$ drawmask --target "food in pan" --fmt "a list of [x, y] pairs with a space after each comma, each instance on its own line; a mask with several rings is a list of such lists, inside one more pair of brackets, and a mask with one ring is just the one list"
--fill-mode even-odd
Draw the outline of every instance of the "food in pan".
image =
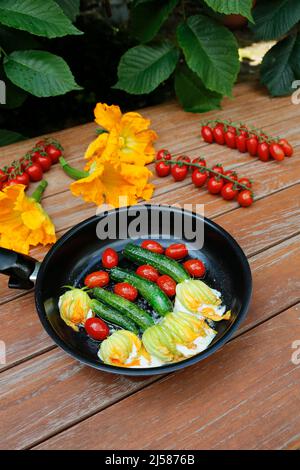
[[[101, 267], [102, 271], [88, 274], [85, 278], [85, 287], [81, 289], [77, 287], [67, 291], [59, 298], [59, 309], [62, 320], [76, 332], [83, 328], [91, 339], [99, 342], [98, 358], [108, 365], [131, 368], [143, 368], [156, 367], [184, 360], [206, 349], [214, 339], [217, 333], [214, 328], [214, 323], [230, 319], [231, 313], [222, 302], [221, 293], [211, 288], [201, 279], [197, 278], [206, 276], [206, 268], [201, 260], [188, 259], [188, 248], [182, 243], [169, 245], [165, 250], [160, 243], [150, 240], [144, 240], [141, 246], [130, 243], [126, 245], [121, 256], [114, 256], [114, 261], [108, 270], [106, 259]], [[101, 282], [105, 271], [110, 283], [97, 282], [99, 272], [101, 273]], [[125, 263], [124, 267], [119, 266], [120, 260]], [[94, 282], [86, 282], [87, 277]]]

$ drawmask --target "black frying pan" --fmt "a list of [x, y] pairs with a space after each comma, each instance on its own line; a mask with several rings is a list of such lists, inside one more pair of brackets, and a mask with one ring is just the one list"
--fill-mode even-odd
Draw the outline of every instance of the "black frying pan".
[[[155, 368], [135, 369], [117, 367], [103, 364], [97, 356], [99, 343], [88, 338], [84, 332], [76, 333], [61, 320], [58, 309], [58, 298], [63, 292], [62, 286], [67, 285], [82, 286], [84, 277], [90, 272], [101, 269], [101, 253], [109, 246], [120, 252], [129, 240], [128, 239], [100, 240], [96, 234], [97, 223], [104, 217], [119, 219], [121, 215], [128, 214], [129, 208], [123, 208], [93, 217], [77, 225], [63, 236], [50, 250], [41, 264], [31, 258], [0, 248], [0, 272], [10, 276], [9, 287], [13, 288], [30, 289], [35, 285], [35, 298], [37, 311], [41, 322], [52, 339], [69, 354], [84, 363], [101, 370], [115, 373], [135, 376], [168, 373], [196, 363], [212, 354], [226, 342], [244, 319], [248, 310], [252, 291], [252, 278], [248, 262], [244, 253], [235, 240], [223, 229], [213, 222], [197, 214], [166, 206], [144, 205], [135, 208], [151, 217], [152, 211], [159, 211], [160, 221], [170, 215], [184, 213], [184, 221], [204, 223], [204, 245], [201, 250], [193, 251], [192, 256], [203, 260], [207, 268], [206, 282], [211, 287], [221, 291], [224, 302], [233, 312], [231, 320], [216, 323], [215, 327], [218, 333], [208, 349], [192, 357], [180, 362]], [[184, 237], [180, 240], [174, 235], [165, 241], [164, 224], [160, 223], [158, 233], [146, 233], [146, 238], [156, 239], [166, 246], [175, 241], [190, 243]], [[121, 258], [121, 264], [126, 265], [126, 260]], [[128, 221], [133, 220], [134, 216], [130, 214]], [[26, 323], [26, 317], [21, 319]]]

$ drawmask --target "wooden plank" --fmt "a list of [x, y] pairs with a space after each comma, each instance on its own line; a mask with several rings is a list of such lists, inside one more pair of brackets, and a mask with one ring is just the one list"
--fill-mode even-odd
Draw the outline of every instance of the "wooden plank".
[[[291, 309], [232, 341], [215, 355], [194, 366], [173, 374], [67, 430], [55, 436], [35, 448], [40, 449], [213, 449], [275, 449], [288, 447], [291, 440], [296, 446], [295, 435], [299, 446], [300, 421], [299, 406], [300, 367], [291, 361], [293, 342], [300, 338], [299, 306]], [[105, 428], [105, 432], [98, 431]]]

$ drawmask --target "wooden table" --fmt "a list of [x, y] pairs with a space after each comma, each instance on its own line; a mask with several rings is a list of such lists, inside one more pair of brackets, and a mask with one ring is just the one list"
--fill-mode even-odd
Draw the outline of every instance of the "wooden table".
[[[176, 103], [170, 103], [144, 110], [143, 114], [151, 118], [153, 128], [159, 132], [158, 148], [166, 147], [176, 155], [184, 153], [194, 156], [204, 155], [210, 164], [221, 162], [228, 168], [235, 168], [240, 175], [253, 178], [257, 202], [249, 209], [238, 208], [236, 202], [225, 202], [203, 190], [195, 189], [188, 180], [176, 184], [170, 179], [154, 179], [156, 186], [153, 202], [174, 204], [205, 203], [205, 214], [229, 231], [238, 241], [249, 257], [254, 281], [254, 295], [248, 318], [228, 344], [211, 357], [185, 370], [165, 376], [136, 379], [102, 373], [79, 363], [54, 345], [41, 326], [35, 310], [33, 292], [7, 290], [5, 276], [0, 278], [1, 340], [7, 344], [7, 361], [0, 374], [1, 404], [0, 408], [1, 448], [70, 449], [270, 449], [278, 448], [295, 449], [300, 447], [300, 354], [292, 361], [293, 348], [300, 339], [299, 279], [300, 251], [299, 179], [300, 175], [299, 145], [300, 106], [292, 105], [290, 98], [272, 99], [254, 85], [242, 84], [234, 89], [235, 100], [225, 99], [222, 112], [210, 112], [203, 116], [184, 113]], [[295, 147], [295, 156], [280, 163], [273, 161], [265, 163], [220, 146], [205, 144], [199, 136], [199, 120], [215, 116], [228, 117], [263, 127], [270, 134], [286, 136]], [[47, 176], [49, 184], [42, 203], [55, 222], [59, 236], [75, 224], [95, 214], [95, 208], [70, 195], [68, 178], [56, 165]], [[64, 146], [67, 159], [75, 165], [82, 166], [82, 156], [88, 144], [95, 136], [95, 123], [56, 133]], [[1, 165], [21, 156], [37, 139], [1, 148]], [[32, 255], [42, 259], [47, 249], [32, 249]]]

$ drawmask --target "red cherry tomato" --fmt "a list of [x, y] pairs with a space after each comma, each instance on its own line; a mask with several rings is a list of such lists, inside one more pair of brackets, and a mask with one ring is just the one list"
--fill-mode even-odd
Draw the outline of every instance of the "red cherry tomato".
[[159, 273], [158, 272], [155, 268], [150, 265], [142, 265], [138, 267], [136, 271], [136, 274], [150, 281], [155, 282], [156, 282], [159, 277]]
[[171, 170], [171, 166], [162, 160], [157, 163], [156, 164], [155, 168], [157, 176], [162, 177], [168, 176], [170, 174]]
[[102, 340], [106, 339], [109, 334], [109, 329], [107, 324], [102, 320], [98, 318], [90, 318], [85, 321], [85, 329], [87, 333], [91, 338], [100, 341], [104, 341]]
[[171, 160], [171, 155], [168, 150], [164, 149], [162, 149], [158, 151], [156, 156], [156, 160]]
[[174, 243], [176, 244], [171, 244], [170, 246], [166, 248], [165, 253], [166, 256], [168, 257], [176, 260], [184, 258], [188, 255], [188, 250], [185, 244], [179, 243]]
[[225, 136], [225, 142], [228, 147], [232, 149], [235, 149], [236, 147], [236, 137], [235, 132], [230, 131], [232, 130], [227, 130], [225, 133], [224, 138]]
[[208, 177], [208, 175], [206, 171], [202, 171], [196, 168], [193, 172], [192, 175], [192, 181], [193, 183], [196, 187], [200, 187], [204, 185]]
[[273, 158], [278, 161], [280, 161], [284, 160], [285, 156], [284, 150], [283, 149], [279, 144], [273, 143], [272, 143], [269, 148], [270, 149], [270, 153]]
[[30, 179], [30, 181], [36, 182], [41, 180], [43, 177], [43, 172], [42, 168], [40, 164], [35, 162], [28, 166], [25, 171], [28, 175]]
[[2, 183], [6, 181], [7, 181], [8, 177], [8, 176], [5, 172], [4, 170], [0, 169], [0, 182]]
[[214, 138], [212, 129], [208, 126], [202, 126], [201, 133], [202, 136], [205, 142], [209, 143], [213, 143], [214, 142]]
[[42, 156], [44, 153], [44, 151], [42, 150], [37, 150], [33, 151], [30, 155], [33, 162], [36, 162], [38, 158]]
[[236, 147], [240, 153], [244, 153], [247, 152], [246, 137], [245, 135], [239, 134], [241, 135], [237, 135], [235, 138]]
[[223, 187], [221, 191], [221, 196], [222, 196], [224, 200], [231, 200], [235, 198], [238, 192], [238, 190], [236, 189], [234, 189], [234, 183], [226, 183]]
[[238, 182], [248, 187], [249, 188], [253, 187], [252, 186], [252, 182], [248, 179], [249, 178], [243, 177], [239, 179]]
[[269, 153], [270, 155], [269, 149], [269, 145], [265, 142], [259, 142], [257, 148], [257, 153], [260, 160], [265, 162], [269, 160]]
[[21, 168], [22, 170], [26, 170], [31, 164], [32, 163], [31, 159], [26, 157], [26, 158], [24, 157], [20, 159]]
[[[224, 170], [224, 175], [227, 176], [229, 176], [232, 180], [236, 181], [238, 180], [238, 176], [236, 172], [232, 170], [226, 170], [225, 172]], [[226, 179], [225, 182], [226, 184]]]
[[256, 136], [252, 136], [247, 139], [246, 144], [248, 152], [251, 156], [256, 156], [257, 154], [258, 145], [258, 141]]
[[164, 249], [161, 244], [156, 241], [152, 240], [145, 240], [141, 243], [141, 247], [155, 253], [162, 254], [164, 253]]
[[159, 287], [167, 296], [172, 297], [176, 294], [176, 283], [170, 276], [166, 275], [163, 275], [159, 277], [157, 281], [157, 284]]
[[228, 126], [227, 127], [227, 131], [231, 132], [232, 133], [235, 135], [237, 131], [235, 127], [230, 125]]
[[30, 179], [28, 174], [24, 172], [21, 174], [17, 175], [15, 179], [19, 184], [24, 184], [22, 185], [28, 186], [30, 182]]
[[45, 150], [47, 154], [51, 159], [53, 164], [57, 163], [59, 159], [59, 158], [62, 154], [61, 150], [54, 145], [52, 144], [50, 144], [45, 147]]
[[[222, 175], [224, 174], [224, 170], [222, 165], [218, 164], [216, 166], [215, 164], [212, 168], [213, 171], [218, 173], [218, 174]], [[214, 176], [215, 174], [216, 173], [211, 173], [211, 176]]]
[[208, 182], [207, 187], [208, 191], [212, 194], [216, 194], [220, 193], [224, 184], [223, 180], [221, 178], [211, 177]]
[[202, 277], [205, 275], [206, 269], [204, 263], [200, 260], [196, 259], [193, 259], [189, 260], [182, 264], [188, 273], [195, 277]]
[[114, 286], [114, 293], [130, 301], [135, 301], [138, 295], [138, 293], [137, 289], [133, 286], [125, 282], [121, 282], [123, 283], [119, 283]]
[[50, 168], [52, 164], [52, 160], [51, 159], [48, 155], [44, 154], [46, 155], [41, 155], [38, 157], [37, 157], [35, 161], [41, 165], [43, 172], [47, 172]]
[[186, 178], [188, 171], [188, 166], [184, 165], [181, 166], [176, 164], [172, 167], [171, 172], [171, 173], [175, 181], [182, 181]]
[[106, 249], [105, 249], [102, 255], [102, 263], [105, 268], [110, 269], [118, 265], [119, 259], [117, 252], [113, 249], [112, 248], [108, 248]]
[[[192, 162], [191, 161], [190, 157], [183, 155], [184, 156], [179, 156], [177, 159], [177, 161], [184, 161], [188, 163]], [[189, 169], [189, 165], [185, 165], [188, 169]]]
[[215, 142], [220, 145], [224, 145], [225, 143], [224, 131], [223, 130], [219, 124], [213, 129], [213, 134]]
[[193, 163], [198, 164], [202, 166], [206, 166], [206, 161], [205, 159], [200, 157], [197, 157], [193, 159], [192, 162]]
[[13, 179], [10, 179], [7, 181], [1, 184], [3, 185], [2, 188], [3, 189], [5, 189], [7, 187], [12, 186], [16, 184], [19, 184], [17, 180], [15, 178], [11, 178]]
[[290, 157], [293, 155], [293, 148], [286, 139], [280, 139], [279, 142], [279, 144], [282, 148], [284, 152], [285, 156]]
[[237, 200], [240, 206], [245, 207], [251, 206], [253, 202], [253, 198], [250, 190], [243, 190], [238, 194], [237, 199]]
[[98, 287], [102, 287], [106, 286], [109, 282], [109, 274], [105, 271], [95, 271], [86, 276], [84, 282], [85, 286], [89, 287], [90, 288]]

